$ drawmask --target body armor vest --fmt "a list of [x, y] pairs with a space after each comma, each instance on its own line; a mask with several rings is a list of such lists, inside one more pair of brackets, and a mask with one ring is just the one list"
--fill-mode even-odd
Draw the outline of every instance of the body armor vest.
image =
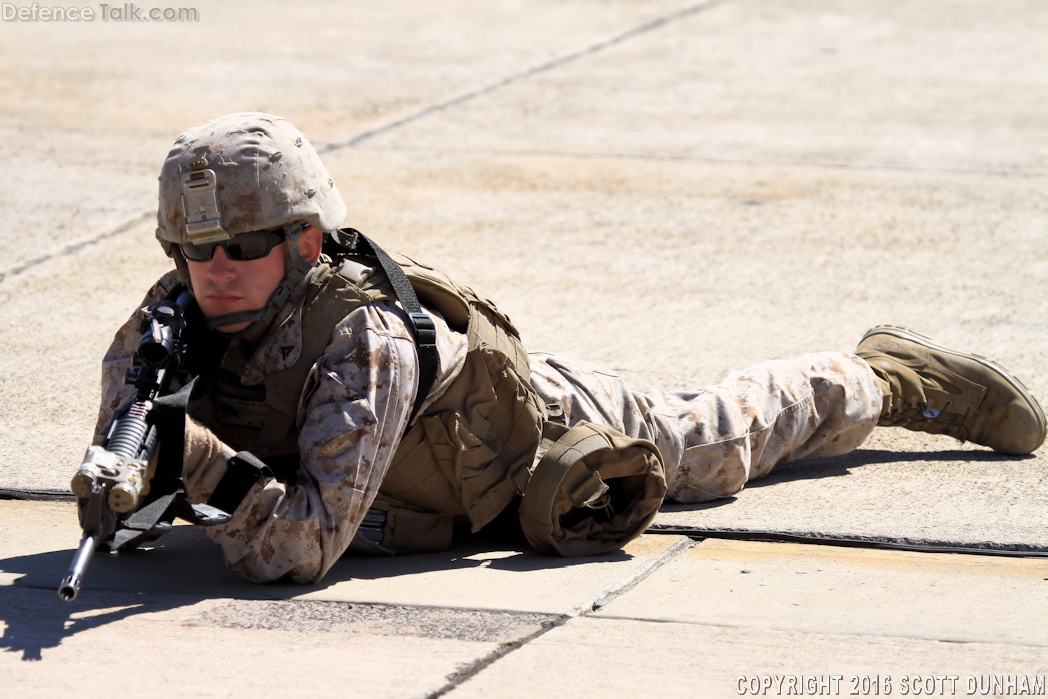
[[[443, 394], [408, 426], [380, 488], [380, 494], [421, 511], [451, 515], [467, 515], [475, 532], [501, 512], [526, 485], [547, 412], [531, 388], [528, 357], [510, 320], [492, 304], [439, 272], [402, 256], [395, 257], [424, 305], [440, 312], [452, 330], [467, 334], [468, 347], [463, 369]], [[310, 273], [302, 317], [302, 351], [297, 361], [289, 368], [268, 374], [261, 386], [245, 387], [233, 378], [219, 375], [194, 415], [234, 449], [249, 451], [271, 465], [281, 478], [289, 481], [298, 465], [297, 407], [310, 371], [329, 343], [334, 326], [359, 306], [396, 297], [382, 270], [377, 270], [361, 285], [324, 263]]]
[[[462, 370], [442, 394], [412, 421], [396, 450], [372, 511], [385, 514], [377, 538], [363, 537], [364, 525], [350, 548], [373, 552], [441, 550], [450, 544], [453, 516], [466, 517], [476, 532], [522, 495], [521, 526], [536, 550], [564, 555], [590, 555], [615, 550], [641, 533], [654, 517], [666, 491], [664, 469], [656, 445], [618, 433], [609, 427], [581, 422], [571, 429], [547, 420], [547, 409], [531, 387], [529, 358], [511, 321], [490, 302], [436, 270], [399, 255], [393, 255], [423, 305], [441, 313], [451, 330], [467, 334], [467, 352]], [[209, 381], [210, 390], [192, 414], [237, 451], [248, 451], [266, 462], [281, 480], [292, 481], [299, 465], [297, 412], [309, 374], [329, 343], [334, 327], [354, 310], [368, 304], [397, 298], [385, 274], [377, 269], [362, 283], [355, 283], [345, 268], [322, 264], [309, 273], [302, 315], [302, 350], [295, 364], [267, 375], [262, 386], [245, 387], [233, 376], [216, 375]], [[371, 258], [346, 255], [341, 265], [374, 265]], [[530, 468], [540, 447], [546, 451], [532, 475]]]

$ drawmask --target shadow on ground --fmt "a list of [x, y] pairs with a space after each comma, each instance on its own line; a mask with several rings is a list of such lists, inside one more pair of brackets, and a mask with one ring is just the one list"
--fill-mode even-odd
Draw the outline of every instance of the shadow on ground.
[[[931, 462], [1002, 463], [1037, 459], [1035, 455], [1015, 456], [1004, 455], [989, 451], [971, 450], [900, 451], [875, 449], [860, 449], [844, 455], [794, 464], [778, 466], [766, 477], [751, 481], [746, 484], [747, 490], [764, 488], [790, 482], [839, 477], [851, 475], [853, 470], [867, 466], [895, 463]], [[660, 512], [684, 512], [714, 509], [735, 503], [738, 499], [734, 496], [708, 502], [691, 504], [677, 503], [666, 503], [660, 508]]]
[[[321, 582], [309, 585], [285, 584], [257, 584], [246, 582], [227, 571], [220, 550], [196, 527], [179, 526], [146, 549], [133, 551], [110, 557], [96, 554], [85, 575], [84, 588], [126, 592], [175, 593], [191, 588], [211, 591], [219, 596], [276, 599], [284, 599], [308, 592], [322, 590], [335, 584], [353, 579], [374, 580], [404, 575], [481, 567], [518, 572], [570, 567], [594, 562], [626, 560], [632, 556], [621, 551], [594, 557], [568, 558], [542, 555], [529, 550], [511, 535], [501, 538], [494, 534], [458, 537], [448, 551], [381, 557], [347, 554], [333, 566]], [[76, 551], [71, 549], [0, 559], [0, 573], [21, 574], [14, 584], [22, 587], [56, 589]]]
[[311, 585], [247, 583], [226, 570], [221, 551], [195, 527], [181, 525], [147, 548], [110, 557], [98, 555], [91, 560], [80, 596], [68, 604], [45, 592], [56, 590], [75, 553], [74, 549], [42, 552], [0, 559], [0, 575], [12, 576], [14, 585], [0, 586], [0, 619], [5, 625], [0, 648], [23, 653], [23, 660], [39, 660], [43, 649], [55, 647], [70, 636], [139, 614], [157, 612], [195, 604], [205, 599], [288, 600], [353, 580], [377, 580], [442, 571], [483, 568], [523, 573], [545, 569], [559, 569], [605, 561], [631, 560], [632, 556], [622, 551], [596, 557], [572, 559], [540, 555], [524, 548], [512, 531], [472, 536], [457, 536], [454, 545], [445, 552], [383, 557], [348, 555], [336, 563], [321, 582]]
[[[80, 633], [116, 622], [138, 614], [160, 612], [197, 603], [202, 599], [179, 596], [129, 595], [100, 592], [80, 596], [72, 602], [64, 603], [55, 596], [52, 602], [42, 602], [40, 592], [6, 587], [0, 589], [0, 622], [4, 622], [4, 631], [0, 639], [0, 648], [9, 652], [21, 652], [23, 661], [40, 661], [44, 650], [57, 647], [66, 639]], [[14, 561], [38, 558], [38, 555], [0, 561], [6, 568]], [[61, 552], [54, 552], [43, 556], [56, 556]]]
[[1036, 455], [1014, 456], [1005, 455], [990, 451], [974, 450], [898, 451], [871, 449], [859, 449], [848, 454], [799, 464], [779, 466], [769, 476], [747, 483], [747, 488], [760, 488], [790, 481], [815, 479], [849, 475], [851, 469], [880, 464], [914, 462], [1010, 462], [1035, 459]]

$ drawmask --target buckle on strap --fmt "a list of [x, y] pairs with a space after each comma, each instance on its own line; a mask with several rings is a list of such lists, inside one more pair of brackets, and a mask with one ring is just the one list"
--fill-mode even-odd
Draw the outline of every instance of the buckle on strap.
[[416, 396], [412, 409], [408, 419], [408, 425], [412, 424], [426, 399], [436, 377], [439, 358], [436, 343], [436, 332], [434, 320], [427, 314], [420, 311], [407, 313], [414, 328], [419, 364], [419, 378]]
[[410, 312], [408, 314], [414, 327], [418, 345], [435, 346], [436, 342], [436, 333], [434, 321], [429, 315], [423, 312]]

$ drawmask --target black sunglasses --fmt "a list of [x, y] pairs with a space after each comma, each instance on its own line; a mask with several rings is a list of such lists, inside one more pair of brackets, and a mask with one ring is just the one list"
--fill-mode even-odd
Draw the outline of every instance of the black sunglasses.
[[230, 260], [239, 261], [248, 261], [262, 258], [268, 255], [275, 246], [285, 240], [284, 230], [262, 230], [239, 234], [228, 240], [202, 244], [184, 243], [180, 244], [183, 255], [188, 260], [196, 262], [204, 262], [212, 259], [216, 247], [222, 247], [226, 255]]

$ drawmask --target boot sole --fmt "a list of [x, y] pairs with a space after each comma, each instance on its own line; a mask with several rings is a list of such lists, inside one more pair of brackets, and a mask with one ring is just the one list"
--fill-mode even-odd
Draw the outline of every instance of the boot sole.
[[1042, 445], [1048, 430], [1048, 421], [1041, 406], [1022, 382], [994, 360], [976, 354], [964, 353], [938, 344], [930, 338], [904, 327], [888, 325], [881, 325], [873, 328], [864, 335], [861, 342], [874, 335], [888, 335], [911, 341], [937, 351], [974, 361], [994, 371], [1007, 380], [1023, 397], [1036, 415], [1040, 428]]

